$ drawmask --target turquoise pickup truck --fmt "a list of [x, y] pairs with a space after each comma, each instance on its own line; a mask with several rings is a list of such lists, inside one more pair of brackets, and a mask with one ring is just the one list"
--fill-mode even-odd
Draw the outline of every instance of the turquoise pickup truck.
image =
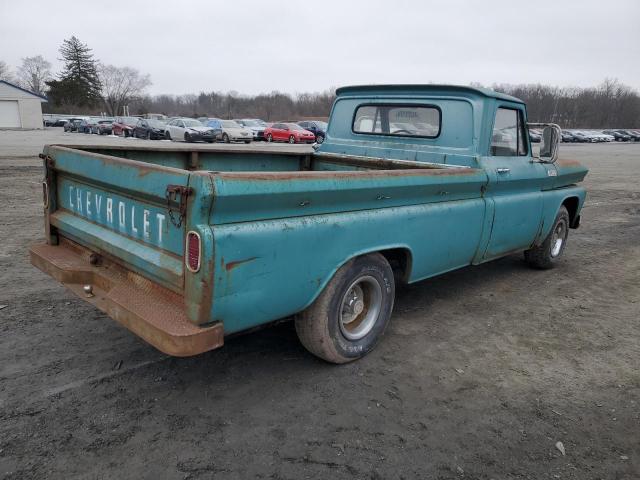
[[396, 284], [416, 282], [458, 268], [521, 252], [535, 268], [552, 268], [565, 249], [569, 229], [578, 227], [586, 190], [578, 186], [588, 171], [576, 161], [558, 159], [559, 128], [545, 125], [540, 155], [532, 154], [525, 104], [516, 98], [478, 88], [426, 85], [348, 86], [338, 90], [324, 142], [312, 152], [277, 148], [216, 148], [188, 145], [161, 148], [137, 142], [129, 146], [46, 146], [42, 155], [46, 174], [43, 182], [46, 242], [31, 247], [31, 262], [152, 345], [170, 355], [189, 356], [220, 347], [227, 336], [292, 316], [301, 342], [312, 353], [330, 362], [345, 363], [370, 353], [384, 333], [392, 315]]

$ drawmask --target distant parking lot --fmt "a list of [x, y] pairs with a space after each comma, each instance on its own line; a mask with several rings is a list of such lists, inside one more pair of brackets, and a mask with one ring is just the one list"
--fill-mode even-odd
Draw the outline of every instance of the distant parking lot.
[[[530, 271], [519, 254], [408, 286], [398, 294], [386, 340], [364, 360], [341, 366], [329, 365], [313, 357], [300, 345], [291, 322], [227, 340], [223, 348], [187, 360], [167, 357], [146, 344], [29, 264], [26, 248], [42, 238], [41, 162], [37, 157], [45, 144], [130, 144], [141, 140], [62, 132], [60, 127], [39, 131], [0, 131], [0, 406], [0, 477], [9, 479], [50, 478], [208, 478], [527, 479], [638, 479], [640, 470], [639, 420], [640, 416], [640, 183], [640, 144], [628, 142], [561, 144], [559, 157], [577, 159], [591, 169], [584, 184], [588, 192], [580, 229], [570, 233], [568, 248], [556, 270]], [[197, 145], [201, 148], [312, 150], [308, 145], [274, 145], [261, 142], [248, 145]], [[156, 141], [152, 146], [190, 148], [194, 145]]]

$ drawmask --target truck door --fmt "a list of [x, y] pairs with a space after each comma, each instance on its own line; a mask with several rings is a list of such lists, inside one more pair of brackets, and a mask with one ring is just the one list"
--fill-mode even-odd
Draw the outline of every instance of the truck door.
[[530, 146], [524, 119], [524, 112], [520, 107], [504, 105], [497, 108], [493, 125], [488, 155], [482, 161], [490, 179], [486, 195], [487, 201], [492, 201], [494, 210], [493, 223], [489, 242], [482, 259], [488, 259], [527, 248], [532, 244], [537, 235], [541, 225], [543, 205], [541, 188], [548, 171], [539, 163], [531, 161]]

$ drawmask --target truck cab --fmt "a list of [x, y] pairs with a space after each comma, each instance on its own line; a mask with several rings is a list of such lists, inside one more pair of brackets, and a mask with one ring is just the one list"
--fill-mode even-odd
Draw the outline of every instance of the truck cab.
[[[492, 218], [491, 234], [487, 239], [486, 247], [473, 259], [476, 263], [498, 257], [519, 249], [539, 238], [553, 220], [544, 205], [545, 191], [577, 182], [585, 176], [587, 170], [573, 161], [549, 161], [534, 155], [528, 132], [526, 106], [520, 99], [484, 88], [440, 85], [382, 85], [339, 88], [331, 114], [326, 140], [317, 149], [317, 153], [322, 154], [405, 160], [482, 169], [487, 174], [487, 184], [483, 193], [487, 206], [487, 218]], [[581, 204], [580, 196], [569, 205], [572, 225], [579, 223], [578, 208]]]

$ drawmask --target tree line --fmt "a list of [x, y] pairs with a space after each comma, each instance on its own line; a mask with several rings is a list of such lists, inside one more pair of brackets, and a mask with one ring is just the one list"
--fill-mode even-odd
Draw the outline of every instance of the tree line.
[[[276, 91], [255, 95], [241, 95], [236, 92], [204, 92], [182, 95], [149, 95], [146, 90], [151, 84], [151, 78], [132, 67], [105, 65], [95, 59], [90, 48], [73, 35], [64, 41], [59, 51], [64, 68], [54, 76], [51, 71], [51, 63], [40, 55], [23, 58], [15, 74], [5, 62], [0, 61], [0, 80], [7, 80], [35, 93], [48, 96], [49, 101], [42, 109], [48, 113], [120, 115], [127, 106], [130, 114], [161, 113], [170, 116], [186, 116], [190, 117], [213, 116], [224, 118], [261, 118], [267, 121], [327, 117], [336, 94], [334, 89], [318, 93], [305, 93], [294, 95]], [[640, 95], [638, 91], [614, 79], [607, 79], [596, 87], [560, 87], [537, 84], [510, 85], [506, 84], [494, 84], [490, 88], [522, 99], [527, 105], [529, 122], [557, 122], [562, 128], [640, 128]]]
[[559, 124], [562, 128], [640, 128], [640, 96], [637, 91], [615, 79], [607, 79], [597, 87], [584, 88], [568, 87], [563, 88], [537, 84], [521, 85], [492, 85], [493, 89], [522, 99], [527, 105], [528, 118], [530, 122], [551, 122]]

